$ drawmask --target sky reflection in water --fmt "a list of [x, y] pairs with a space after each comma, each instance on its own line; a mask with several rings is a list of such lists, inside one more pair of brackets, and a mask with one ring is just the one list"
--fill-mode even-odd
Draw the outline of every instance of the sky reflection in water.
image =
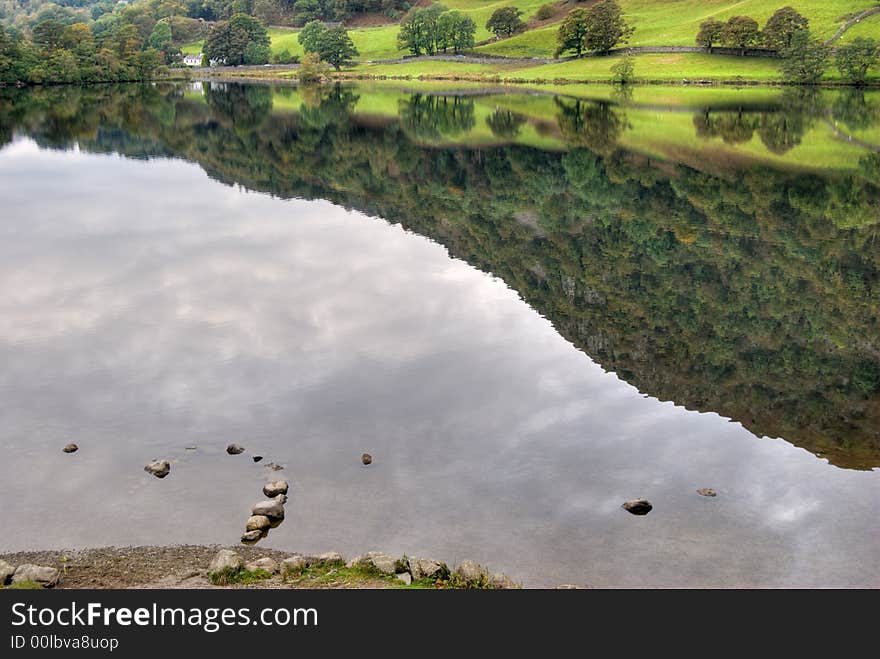
[[[841, 470], [780, 439], [760, 439], [715, 414], [691, 412], [644, 396], [577, 350], [501, 281], [449, 257], [443, 247], [377, 219], [324, 202], [284, 201], [212, 182], [196, 165], [170, 160], [139, 162], [108, 156], [43, 151], [21, 138], [0, 152], [0, 190], [7, 208], [0, 226], [0, 447], [1, 550], [82, 546], [236, 542], [263, 481], [277, 475], [250, 461], [254, 452], [285, 466], [292, 488], [287, 520], [261, 546], [292, 550], [358, 553], [371, 549], [456, 561], [472, 558], [530, 585], [765, 585], [880, 586], [876, 513], [880, 490], [877, 472]], [[141, 469], [153, 457], [173, 460], [171, 476], [159, 482]], [[620, 510], [622, 500], [649, 497], [656, 509], [644, 518]], [[232, 458], [223, 449], [234, 440], [249, 450]], [[720, 493], [716, 499], [701, 498], [694, 490], [708, 485]], [[82, 449], [70, 457], [59, 449], [74, 440]], [[364, 450], [375, 456], [371, 468], [359, 464]]]

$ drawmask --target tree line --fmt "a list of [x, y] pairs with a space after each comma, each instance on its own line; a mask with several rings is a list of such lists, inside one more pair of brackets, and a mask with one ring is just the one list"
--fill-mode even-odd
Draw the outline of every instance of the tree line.
[[75, 23], [68, 25], [49, 19], [38, 24], [29, 35], [0, 26], [0, 84], [80, 83], [85, 82], [135, 81], [147, 80], [156, 76], [164, 66], [164, 55], [150, 39], [145, 39], [134, 25], [127, 23], [118, 23], [110, 31], [96, 35], [87, 23]]
[[710, 53], [717, 44], [738, 49], [743, 56], [749, 48], [762, 47], [777, 52], [781, 58], [781, 73], [787, 81], [801, 83], [815, 83], [824, 75], [833, 62], [845, 80], [858, 85], [865, 83], [869, 69], [878, 63], [880, 56], [880, 47], [874, 39], [859, 37], [835, 50], [812, 35], [809, 29], [809, 20], [790, 5], [775, 11], [761, 30], [757, 21], [748, 16], [732, 16], [725, 22], [712, 18], [701, 23], [696, 38], [697, 45], [707, 48]]

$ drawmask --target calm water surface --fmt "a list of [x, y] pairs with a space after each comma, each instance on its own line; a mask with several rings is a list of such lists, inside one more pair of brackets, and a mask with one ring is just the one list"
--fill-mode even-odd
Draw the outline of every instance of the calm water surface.
[[[873, 98], [774, 98], [743, 110], [724, 98], [659, 106], [635, 98], [606, 100], [520, 96], [458, 97], [345, 89], [306, 94], [290, 89], [191, 86], [12, 92], [1, 98], [0, 268], [0, 551], [114, 545], [236, 542], [263, 482], [281, 475], [293, 483], [287, 518], [260, 546], [291, 550], [360, 553], [371, 548], [456, 562], [470, 557], [531, 586], [880, 586], [880, 439], [880, 366], [877, 163]], [[624, 513], [620, 502], [644, 495], [656, 506], [645, 518]], [[171, 476], [159, 481], [142, 470], [155, 457], [173, 461]], [[255, 453], [286, 467], [276, 474], [249, 459]], [[224, 453], [230, 441], [247, 446], [242, 457]], [[70, 440], [81, 446], [73, 456], [59, 451]], [[714, 500], [695, 494], [703, 486], [718, 490]], [[642, 126], [664, 124], [663, 140]], [[375, 457], [369, 469], [359, 463], [364, 450]]]

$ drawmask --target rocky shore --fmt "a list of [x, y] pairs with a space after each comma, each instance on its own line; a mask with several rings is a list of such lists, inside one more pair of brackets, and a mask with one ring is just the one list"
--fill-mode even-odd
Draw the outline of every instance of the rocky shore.
[[103, 548], [72, 551], [40, 551], [0, 554], [0, 588], [29, 588], [50, 587], [68, 589], [97, 588], [121, 589], [142, 588], [171, 589], [236, 588], [374, 589], [397, 588], [435, 588], [506, 589], [523, 587], [505, 575], [491, 572], [477, 563], [466, 561], [451, 567], [441, 561], [407, 556], [393, 556], [380, 552], [370, 552], [351, 558], [332, 552], [314, 555], [248, 547], [184, 546]]

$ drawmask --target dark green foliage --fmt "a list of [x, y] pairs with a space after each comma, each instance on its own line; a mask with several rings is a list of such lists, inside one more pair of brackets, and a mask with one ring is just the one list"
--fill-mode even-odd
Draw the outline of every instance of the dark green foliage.
[[784, 81], [803, 84], [813, 84], [819, 81], [829, 66], [830, 48], [811, 36], [807, 29], [796, 30], [792, 37], [790, 46], [781, 51], [782, 60], [780, 68]]
[[445, 51], [450, 48], [456, 53], [474, 47], [475, 41], [476, 25], [472, 18], [458, 11], [449, 11], [440, 14], [436, 25], [437, 32], [436, 45], [438, 50]]
[[305, 25], [299, 33], [297, 38], [299, 43], [302, 45], [305, 52], [317, 52], [320, 39], [327, 29], [325, 25], [320, 20], [312, 20]]
[[299, 62], [299, 57], [290, 53], [287, 49], [281, 51], [276, 53], [271, 54], [271, 62], [277, 64], [291, 64]]
[[601, 54], [606, 53], [612, 49], [627, 42], [635, 29], [628, 25], [623, 17], [622, 10], [615, 0], [604, 0], [590, 7], [587, 16], [587, 33], [585, 39], [585, 44], [587, 49]]
[[862, 85], [866, 82], [869, 69], [877, 64], [880, 57], [880, 47], [874, 39], [862, 37], [857, 37], [851, 43], [838, 46], [835, 55], [835, 64], [843, 77], [856, 85]]
[[[227, 21], [218, 22], [211, 30], [205, 42], [204, 51], [208, 58], [229, 65], [238, 65], [246, 63], [245, 55], [250, 44], [254, 44], [250, 51], [250, 56], [260, 56], [265, 52], [265, 61], [268, 61], [268, 49], [270, 42], [265, 26], [257, 20], [243, 13], [236, 13]], [[264, 46], [266, 51], [258, 50]]]
[[485, 25], [486, 29], [494, 33], [498, 38], [509, 37], [525, 28], [525, 23], [521, 20], [522, 11], [514, 7], [503, 7], [495, 10]]
[[575, 9], [566, 16], [557, 32], [557, 48], [553, 57], [558, 57], [568, 51], [572, 51], [576, 56], [580, 56], [586, 49], [585, 41], [588, 29], [587, 20], [587, 10], [583, 9]]
[[498, 109], [490, 116], [486, 118], [486, 122], [494, 136], [510, 139], [515, 137], [520, 131], [520, 127], [527, 122], [527, 118], [510, 110]]
[[612, 79], [615, 83], [622, 85], [630, 84], [635, 79], [635, 60], [631, 55], [627, 54], [611, 67]]
[[696, 44], [702, 47], [708, 48], [710, 52], [715, 44], [722, 42], [725, 27], [724, 23], [715, 19], [708, 19], [700, 24], [700, 29], [696, 37]]
[[540, 21], [549, 19], [556, 15], [557, 10], [556, 7], [553, 3], [546, 3], [548, 4], [541, 5], [534, 15], [535, 19]]
[[744, 55], [747, 48], [757, 45], [760, 40], [760, 34], [757, 21], [747, 16], [734, 16], [727, 21], [721, 35], [721, 42], [726, 46], [740, 49], [740, 54]]
[[761, 35], [765, 46], [774, 50], [781, 51], [791, 46], [795, 31], [808, 29], [809, 21], [789, 5], [776, 11], [767, 22]]
[[270, 49], [268, 45], [260, 44], [250, 40], [245, 48], [243, 59], [243, 63], [247, 65], [258, 65], [268, 63], [270, 58]]
[[397, 38], [398, 48], [405, 50], [409, 50], [412, 55], [417, 56], [424, 54], [432, 55], [437, 52], [438, 39], [441, 35], [437, 25], [444, 8], [435, 5], [425, 8], [416, 8], [410, 11], [401, 22]]
[[553, 56], [557, 57], [568, 51], [572, 51], [577, 57], [588, 50], [603, 54], [626, 42], [634, 29], [628, 25], [623, 17], [621, 9], [615, 0], [604, 0], [588, 9], [577, 9], [569, 13], [562, 22], [557, 33], [557, 48]]
[[342, 66], [350, 64], [352, 58], [358, 55], [358, 52], [344, 27], [340, 27], [330, 28], [320, 35], [317, 45], [317, 52], [321, 59], [329, 64], [339, 71]]
[[[38, 23], [33, 32], [35, 42], [13, 34], [0, 27], [0, 84], [43, 84], [147, 80], [160, 73], [166, 58], [142, 38], [134, 25], [119, 21], [98, 40], [86, 23], [62, 24], [52, 18]], [[168, 43], [168, 53], [174, 52]]]

